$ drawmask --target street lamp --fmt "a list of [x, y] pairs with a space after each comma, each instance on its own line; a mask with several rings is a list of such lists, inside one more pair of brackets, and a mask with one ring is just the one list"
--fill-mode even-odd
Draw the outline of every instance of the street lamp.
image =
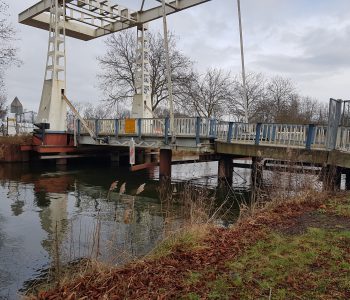
[[243, 90], [244, 96], [243, 94], [244, 100], [245, 118], [245, 122], [248, 123], [248, 98], [246, 84], [245, 64], [244, 53], [243, 33], [241, 15], [241, 9], [240, 0], [237, 0], [238, 17], [239, 21], [240, 42], [241, 57], [242, 73], [243, 86]]

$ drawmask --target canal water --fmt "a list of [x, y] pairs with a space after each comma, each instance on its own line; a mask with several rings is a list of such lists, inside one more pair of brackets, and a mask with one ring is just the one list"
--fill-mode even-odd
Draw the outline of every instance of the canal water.
[[[0, 165], [0, 299], [18, 299], [20, 290], [25, 288], [29, 281], [41, 276], [43, 271], [51, 267], [55, 256], [55, 249], [59, 247], [61, 260], [66, 262], [85, 257], [98, 255], [99, 259], [112, 264], [118, 265], [149, 253], [161, 239], [165, 230], [174, 230], [184, 221], [183, 209], [180, 204], [171, 206], [171, 211], [164, 211], [164, 203], [161, 199], [158, 178], [158, 168], [131, 173], [127, 168], [116, 168], [106, 164], [89, 166], [77, 165], [69, 166], [65, 169], [60, 169], [55, 166], [37, 167], [30, 165], [15, 164], [9, 165]], [[185, 182], [189, 182], [198, 187], [215, 190], [217, 185], [217, 162], [173, 166], [172, 192], [175, 196], [183, 187]], [[248, 189], [250, 172], [246, 169], [236, 169], [234, 179], [235, 195], [245, 198]], [[238, 212], [237, 205], [230, 205], [230, 213], [218, 221], [224, 226], [233, 222]], [[111, 184], [118, 180], [117, 188], [109, 193]], [[224, 196], [216, 196], [218, 201], [228, 201]], [[138, 188], [144, 184], [144, 190], [136, 196]], [[97, 238], [99, 246], [96, 250]]]

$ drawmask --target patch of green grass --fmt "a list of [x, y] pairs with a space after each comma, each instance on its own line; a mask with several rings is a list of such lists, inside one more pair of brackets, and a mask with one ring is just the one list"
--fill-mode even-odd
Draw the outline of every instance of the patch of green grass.
[[201, 299], [199, 295], [195, 293], [192, 293], [192, 292], [188, 294], [183, 297], [184, 300], [199, 300]]
[[268, 296], [271, 288], [274, 299], [282, 299], [298, 297], [315, 298], [331, 294], [332, 290], [340, 286], [347, 290], [350, 276], [349, 261], [349, 255], [346, 244], [350, 244], [350, 231], [337, 232], [314, 228], [310, 228], [307, 233], [295, 236], [284, 236], [278, 233], [271, 233], [267, 240], [259, 241], [236, 260], [232, 261], [227, 264], [230, 270], [236, 274], [236, 278], [229, 280], [226, 284], [233, 286], [235, 295], [245, 299]]
[[340, 216], [349, 217], [350, 217], [350, 199], [340, 199], [342, 200], [336, 199], [338, 200], [329, 200], [327, 204], [323, 207], [318, 210], [321, 213], [325, 213], [330, 212]]
[[223, 277], [220, 277], [213, 282], [209, 284], [210, 288], [210, 293], [209, 291], [208, 298], [211, 299], [216, 299], [221, 300], [230, 299], [230, 287], [229, 283], [227, 279]]
[[339, 215], [347, 217], [350, 217], [350, 203], [346, 204], [340, 204], [336, 206], [336, 213]]
[[197, 283], [201, 280], [202, 274], [198, 272], [189, 272], [188, 276], [189, 277], [185, 278], [185, 283], [188, 285], [193, 285]]

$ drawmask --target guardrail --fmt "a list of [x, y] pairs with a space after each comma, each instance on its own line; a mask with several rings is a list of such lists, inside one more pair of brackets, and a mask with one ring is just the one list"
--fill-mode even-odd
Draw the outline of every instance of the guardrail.
[[[177, 138], [195, 138], [197, 146], [201, 143], [201, 139], [206, 139], [224, 141], [230, 143], [243, 143], [259, 145], [264, 145], [305, 148], [308, 149], [327, 149], [327, 136], [328, 126], [309, 124], [311, 125], [261, 123], [252, 124], [237, 122], [231, 122], [219, 121], [214, 119], [202, 118], [175, 118], [174, 123], [174, 133]], [[142, 138], [147, 137], [163, 138], [165, 145], [169, 143], [171, 135], [170, 124], [169, 118], [155, 118], [151, 119], [118, 119], [86, 120], [88, 127], [99, 137], [109, 136], [120, 137], [126, 136]], [[339, 127], [336, 150], [350, 151], [350, 127]], [[79, 121], [77, 122], [77, 132], [82, 135], [88, 134], [87, 130], [82, 127]]]
[[[90, 119], [86, 120], [88, 127], [98, 136], [131, 136], [140, 137], [144, 136], [157, 137], [164, 137], [166, 140], [171, 135], [170, 126], [170, 122], [168, 118], [163, 119], [158, 118], [156, 119], [105, 119], [101, 120], [95, 119]], [[177, 137], [190, 138], [196, 137], [199, 144], [199, 139], [205, 137], [216, 137], [216, 120], [197, 118], [175, 118], [174, 123], [174, 132]], [[79, 128], [77, 130], [81, 135], [88, 134], [87, 130], [77, 122]]]

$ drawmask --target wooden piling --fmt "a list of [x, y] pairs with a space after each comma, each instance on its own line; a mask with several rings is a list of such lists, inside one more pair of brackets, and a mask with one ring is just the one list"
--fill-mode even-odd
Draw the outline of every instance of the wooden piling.
[[160, 152], [160, 157], [159, 176], [160, 180], [169, 179], [171, 179], [171, 170], [172, 154], [172, 150], [168, 149], [161, 149]]
[[232, 185], [233, 179], [233, 157], [229, 155], [221, 155], [218, 162], [218, 180], [219, 184], [226, 183], [230, 185]]

